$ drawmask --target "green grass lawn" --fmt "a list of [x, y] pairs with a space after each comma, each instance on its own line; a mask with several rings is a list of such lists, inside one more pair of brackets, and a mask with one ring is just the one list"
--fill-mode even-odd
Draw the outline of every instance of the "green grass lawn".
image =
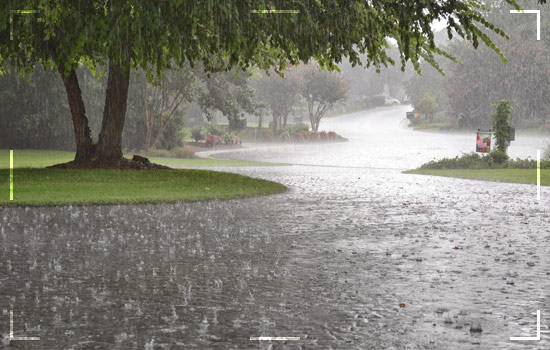
[[[74, 159], [74, 152], [70, 152], [43, 150], [14, 150], [14, 168], [42, 168], [56, 164], [68, 162]], [[203, 159], [199, 158], [193, 159], [167, 158], [157, 157], [149, 157], [150, 161], [159, 164], [171, 167], [212, 167], [235, 166], [256, 166], [285, 165], [281, 163], [258, 162], [233, 160], [209, 159]], [[9, 150], [0, 150], [0, 168], [9, 168]], [[126, 156], [131, 159], [131, 154]]]
[[[61, 169], [43, 169], [47, 166], [72, 160], [75, 153], [54, 151], [14, 150], [14, 201], [9, 200], [9, 151], [0, 149], [0, 206], [82, 204], [149, 203], [198, 200], [238, 198], [279, 193], [286, 191], [286, 186], [277, 183], [224, 172], [188, 169], [170, 170], [147, 170]], [[266, 165], [273, 165], [269, 163], [202, 159], [150, 158], [153, 162], [174, 167]]]
[[[74, 159], [74, 153], [72, 152], [33, 150], [14, 150], [14, 168], [30, 167], [37, 168], [42, 168], [56, 164], [68, 162]], [[0, 150], [0, 168], [9, 168], [9, 150]]]
[[286, 186], [273, 182], [230, 173], [191, 169], [171, 170], [129, 170], [79, 169], [75, 170], [18, 168], [14, 170], [14, 201], [9, 201], [9, 169], [0, 169], [0, 206], [15, 205], [95, 204], [134, 203], [150, 203], [180, 201], [237, 198], [280, 193], [286, 191]]
[[[473, 170], [467, 169], [417, 169], [403, 172], [409, 174], [431, 175], [438, 176], [451, 177], [467, 179], [514, 183], [536, 184], [537, 178], [537, 169], [477, 169]], [[541, 186], [550, 186], [550, 170], [542, 169], [541, 172]]]

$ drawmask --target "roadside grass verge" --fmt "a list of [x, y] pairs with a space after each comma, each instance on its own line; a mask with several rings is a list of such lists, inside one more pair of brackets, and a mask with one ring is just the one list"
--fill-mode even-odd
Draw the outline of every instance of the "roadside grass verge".
[[132, 204], [240, 198], [286, 192], [287, 188], [281, 184], [231, 173], [189, 169], [171, 170], [149, 170], [61, 169], [46, 169], [18, 168], [14, 171], [14, 201], [9, 201], [9, 169], [0, 169], [0, 206], [29, 206], [97, 204]]
[[419, 123], [411, 123], [410, 126], [413, 130], [417, 131], [428, 132], [452, 132], [454, 131], [459, 132], [462, 130], [457, 130], [455, 125], [445, 122], [421, 122]]
[[[459, 178], [466, 179], [513, 183], [532, 184], [536, 184], [537, 178], [537, 169], [506, 169], [419, 169], [404, 171], [403, 173], [409, 174], [428, 175]], [[541, 186], [550, 186], [550, 170], [546, 169], [541, 169]]]

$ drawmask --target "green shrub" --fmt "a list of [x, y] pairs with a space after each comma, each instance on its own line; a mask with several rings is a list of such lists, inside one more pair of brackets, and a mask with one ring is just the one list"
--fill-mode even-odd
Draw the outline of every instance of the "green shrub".
[[433, 120], [436, 113], [439, 109], [439, 106], [437, 102], [435, 97], [428, 92], [426, 92], [423, 96], [415, 105], [415, 110], [426, 117], [429, 120]]
[[191, 135], [194, 141], [197, 142], [204, 140], [206, 135], [205, 130], [202, 126], [196, 126], [192, 129], [191, 134]]
[[[466, 154], [460, 157], [450, 158], [444, 158], [440, 160], [433, 160], [422, 165], [419, 169], [495, 169], [493, 168], [501, 169], [505, 168], [514, 169], [534, 169], [538, 166], [536, 160], [530, 159], [523, 159], [517, 158], [514, 160], [509, 160], [506, 154], [497, 150], [484, 157], [474, 152]], [[550, 161], [541, 161], [541, 169], [550, 169]]]
[[298, 132], [309, 131], [309, 125], [304, 123], [298, 123], [291, 126], [293, 127], [291, 131]]
[[500, 150], [496, 149], [497, 150], [493, 150], [490, 154], [490, 158], [491, 157], [493, 162], [497, 164], [502, 164], [506, 162], [509, 158], [508, 155]]
[[277, 136], [282, 139], [290, 139], [291, 135], [298, 133], [308, 132], [310, 127], [306, 124], [302, 123], [297, 123], [299, 124], [294, 124], [288, 125], [283, 128], [279, 129], [277, 133]]
[[232, 133], [226, 133], [223, 138], [223, 142], [226, 144], [231, 144], [231, 145], [235, 144], [239, 144], [241, 143], [240, 139], [235, 133], [231, 132]]
[[261, 129], [251, 127], [247, 127], [247, 128], [239, 132], [237, 135], [240, 139], [241, 140], [247, 142], [252, 142], [256, 141], [256, 139], [261, 137]]
[[214, 135], [218, 135], [216, 136], [222, 137], [225, 135], [226, 131], [224, 127], [222, 126], [217, 125], [213, 124], [211, 124], [207, 126], [208, 133]]
[[177, 147], [171, 150], [159, 149], [150, 149], [147, 156], [152, 157], [175, 158], [182, 158], [189, 159], [196, 158], [195, 153], [190, 147], [186, 146], [184, 147]]
[[[536, 160], [528, 159], [523, 159], [517, 158], [514, 160], [510, 160], [506, 163], [508, 168], [523, 169], [536, 169], [537, 165], [537, 164]], [[540, 165], [541, 169], [550, 169], [550, 161], [546, 161], [542, 160]]]
[[281, 140], [285, 140], [285, 141], [290, 139], [291, 136], [290, 131], [287, 130], [283, 130], [285, 131], [279, 133], [278, 136]]
[[189, 159], [196, 158], [195, 152], [190, 147], [186, 146], [184, 147], [178, 147], [173, 150], [172, 151], [172, 156], [176, 158], [182, 158]]
[[179, 133], [180, 135], [181, 140], [184, 141], [190, 136], [188, 130], [189, 129], [181, 129]]
[[474, 169], [493, 168], [494, 166], [492, 158], [488, 156], [484, 157], [480, 156], [478, 153], [472, 152], [464, 155], [460, 157], [450, 158], [444, 158], [440, 160], [433, 160], [424, 164], [419, 168], [424, 169]]

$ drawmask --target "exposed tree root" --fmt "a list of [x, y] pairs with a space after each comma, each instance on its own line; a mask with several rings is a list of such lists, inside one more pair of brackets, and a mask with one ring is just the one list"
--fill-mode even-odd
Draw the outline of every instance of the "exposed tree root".
[[66, 163], [56, 164], [47, 168], [64, 169], [123, 169], [146, 170], [163, 170], [172, 169], [169, 167], [153, 163], [152, 163], [145, 157], [135, 155], [132, 159], [123, 158], [115, 161], [103, 161], [94, 159], [84, 162], [71, 161]]

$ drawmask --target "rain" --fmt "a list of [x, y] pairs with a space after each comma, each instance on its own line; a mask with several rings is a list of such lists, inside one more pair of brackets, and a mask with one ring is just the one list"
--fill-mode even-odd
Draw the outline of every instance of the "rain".
[[[388, 54], [396, 65], [361, 67], [345, 57], [331, 73], [315, 61], [289, 64], [282, 77], [274, 67], [242, 71], [237, 67], [211, 73], [203, 62], [170, 70], [158, 81], [152, 82], [143, 66], [131, 72], [122, 147], [125, 156], [138, 155], [182, 171], [190, 168], [232, 173], [283, 184], [287, 192], [242, 198], [109, 204], [14, 205], [0, 201], [0, 348], [13, 349], [540, 349], [550, 347], [550, 235], [549, 190], [543, 185], [538, 199], [536, 182], [522, 183], [407, 173], [427, 163], [462, 157], [476, 151], [476, 132], [493, 127], [495, 109], [500, 100], [510, 100], [515, 138], [507, 143], [507, 161], [532, 163], [541, 151], [544, 163], [550, 155], [547, 86], [550, 76], [547, 48], [527, 39], [535, 36], [534, 18], [509, 13], [510, 5], [499, 5], [489, 19], [510, 33], [510, 41], [495, 39], [508, 63], [489, 47], [471, 48], [471, 43], [449, 39], [443, 23], [434, 26], [436, 43], [459, 57], [460, 63], [442, 58], [438, 67], [420, 60], [420, 73], [410, 63], [401, 68], [397, 43], [388, 41]], [[76, 149], [70, 108], [60, 76], [37, 63], [28, 82], [11, 72], [0, 77], [0, 173], [8, 175], [4, 151], [55, 152], [55, 162], [40, 167], [71, 160]], [[94, 146], [100, 137], [108, 71], [96, 75], [81, 65], [75, 71], [80, 82]], [[160, 6], [152, 11], [158, 14], [158, 26], [172, 26], [170, 13]], [[7, 195], [9, 187], [7, 177], [0, 182], [0, 195]], [[539, 335], [537, 341], [514, 341], [509, 338]], [[544, 5], [522, 2], [540, 10], [544, 18], [549, 11]], [[313, 114], [327, 107], [315, 123]], [[19, 195], [16, 168], [14, 195]], [[268, 14], [278, 16], [300, 15], [282, 12]], [[279, 17], [273, 22], [284, 27], [286, 22]], [[190, 163], [175, 163], [174, 159], [188, 159]], [[40, 340], [19, 340], [26, 335]], [[478, 152], [482, 159], [492, 155]]]

